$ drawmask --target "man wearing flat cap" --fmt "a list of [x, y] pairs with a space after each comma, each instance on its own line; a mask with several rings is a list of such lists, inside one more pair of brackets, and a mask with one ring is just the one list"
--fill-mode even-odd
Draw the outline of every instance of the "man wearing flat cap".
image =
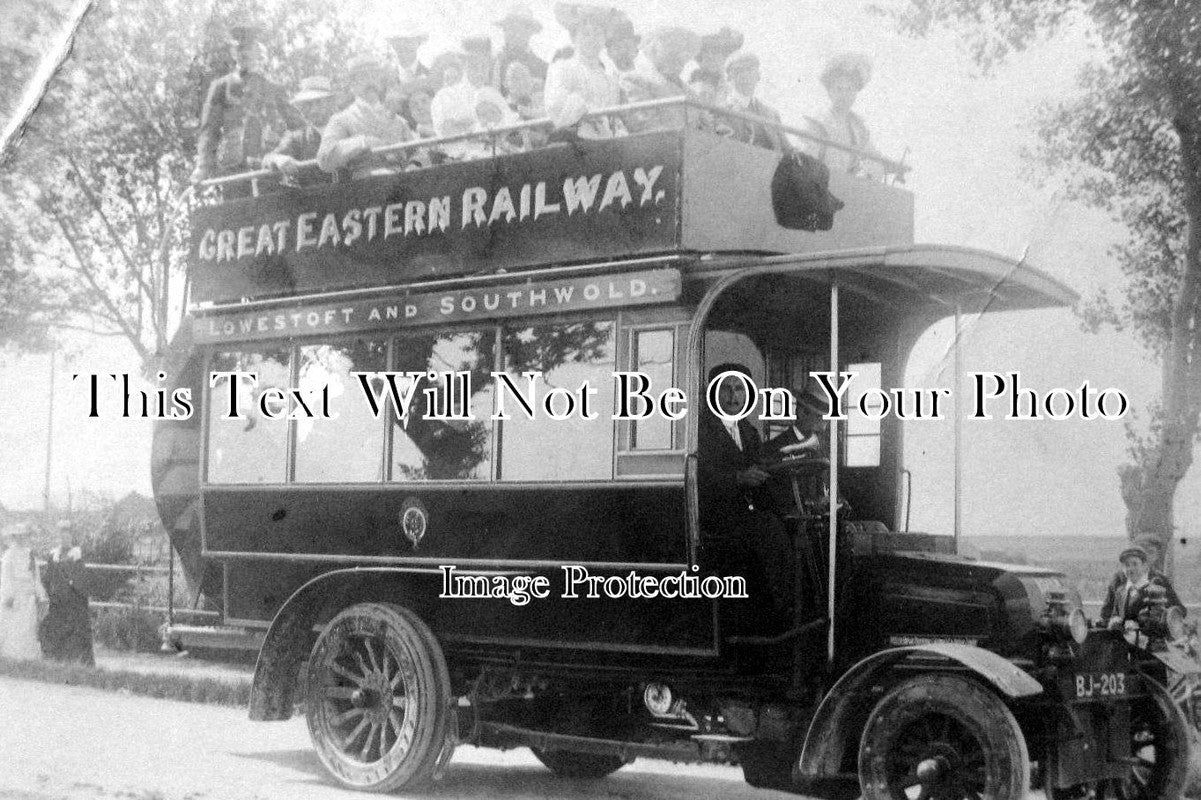
[[1119, 554], [1120, 569], [1110, 582], [1101, 611], [1101, 618], [1111, 628], [1121, 628], [1127, 620], [1137, 620], [1140, 613], [1146, 605], [1146, 589], [1150, 584], [1163, 587], [1167, 607], [1182, 605], [1169, 579], [1155, 567], [1162, 550], [1159, 540], [1152, 535], [1145, 534], [1138, 537]]
[[545, 81], [547, 73], [547, 64], [529, 49], [531, 37], [542, 29], [542, 25], [527, 5], [519, 3], [513, 5], [505, 16], [495, 23], [503, 32], [504, 43], [496, 58], [492, 84], [501, 89], [510, 64], [516, 62], [523, 64], [534, 78], [541, 82]]
[[262, 167], [272, 169], [283, 174], [287, 184], [295, 186], [299, 175], [301, 162], [316, 159], [321, 143], [321, 131], [327, 124], [335, 108], [336, 98], [329, 77], [320, 74], [302, 78], [299, 89], [290, 102], [304, 120], [304, 125], [300, 128], [289, 131], [275, 148], [262, 159]]
[[[680, 77], [685, 65], [696, 56], [700, 46], [700, 37], [683, 27], [663, 27], [650, 32], [642, 41], [642, 52], [647, 58], [641, 67], [623, 76], [622, 87], [629, 103], [688, 96], [688, 90]], [[629, 113], [626, 117], [631, 133], [658, 129], [683, 127], [686, 117], [685, 109], [680, 106]]]
[[[757, 97], [757, 90], [761, 80], [760, 58], [754, 53], [744, 49], [731, 54], [725, 63], [725, 73], [729, 89], [725, 105], [732, 110], [777, 123], [781, 122], [781, 116], [776, 110]], [[787, 143], [782, 133], [774, 127], [745, 120], [731, 120], [735, 138], [762, 148], [784, 151], [788, 149]]]
[[1153, 572], [1148, 551], [1141, 544], [1131, 544], [1118, 555], [1122, 569], [1110, 583], [1101, 611], [1101, 618], [1110, 629], [1122, 629], [1127, 621], [1137, 621], [1141, 612], [1147, 607], [1149, 599], [1148, 588], [1154, 585], [1163, 589], [1167, 607], [1180, 605], [1179, 599], [1167, 578], [1157, 571]]
[[285, 89], [268, 80], [261, 72], [263, 60], [259, 29], [251, 26], [238, 26], [230, 29], [230, 45], [235, 65], [233, 70], [210, 84], [202, 112], [198, 136], [196, 165], [191, 177], [196, 182], [218, 176], [238, 173], [259, 168], [261, 159], [283, 135], [285, 131], [300, 124], [299, 116], [289, 105]]
[[321, 168], [331, 174], [350, 169], [356, 179], [380, 172], [390, 172], [422, 157], [422, 153], [405, 153], [383, 156], [371, 153], [374, 149], [415, 139], [409, 124], [400, 116], [386, 107], [383, 101], [388, 81], [388, 71], [383, 63], [369, 56], [358, 56], [348, 66], [347, 84], [355, 99], [351, 105], [331, 116], [322, 134], [317, 160]]
[[805, 118], [808, 131], [821, 138], [850, 149], [844, 149], [816, 142], [808, 144], [805, 149], [811, 155], [825, 162], [832, 172], [879, 179], [885, 175], [885, 167], [878, 161], [863, 158], [862, 154], [879, 155], [871, 140], [866, 123], [852, 108], [858, 95], [871, 79], [871, 62], [866, 56], [855, 53], [841, 53], [827, 61], [819, 78], [828, 95], [829, 104], [823, 116]]

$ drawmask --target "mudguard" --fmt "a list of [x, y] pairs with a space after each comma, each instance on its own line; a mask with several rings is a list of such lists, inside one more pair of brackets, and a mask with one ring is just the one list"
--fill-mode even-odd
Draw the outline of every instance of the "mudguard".
[[799, 758], [793, 769], [794, 781], [801, 784], [839, 773], [848, 739], [858, 743], [859, 735], [851, 736], [854, 727], [861, 727], [879, 697], [866, 691], [873, 679], [883, 671], [907, 660], [941, 663], [953, 669], [965, 669], [982, 678], [1010, 699], [1040, 694], [1044, 689], [1036, 680], [1011, 662], [993, 652], [969, 645], [950, 643], [931, 643], [883, 650], [857, 663], [840, 678], [823, 699], [810, 723]]
[[300, 666], [307, 659], [316, 639], [314, 628], [338, 610], [360, 600], [402, 602], [407, 593], [407, 581], [414, 572], [433, 573], [437, 571], [426, 569], [380, 567], [343, 569], [329, 572], [312, 579], [294, 592], [276, 614], [267, 633], [257, 659], [249, 703], [249, 718], [256, 721], [288, 720], [293, 713]]

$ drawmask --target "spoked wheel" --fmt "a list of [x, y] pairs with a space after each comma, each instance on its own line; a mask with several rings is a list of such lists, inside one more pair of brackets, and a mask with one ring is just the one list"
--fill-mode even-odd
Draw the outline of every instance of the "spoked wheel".
[[1131, 708], [1131, 751], [1132, 763], [1125, 778], [1106, 782], [1096, 788], [1094, 795], [1098, 800], [1109, 798], [1116, 800], [1176, 800], [1182, 796], [1188, 768], [1188, 730], [1184, 718], [1168, 690], [1159, 683], [1146, 679], [1150, 696], [1135, 699]]
[[1030, 766], [1025, 740], [1014, 716], [999, 698], [972, 680], [950, 675], [919, 676], [901, 683], [882, 698], [870, 716], [860, 744], [859, 771], [864, 800], [1022, 800], [1027, 795]]
[[561, 750], [545, 750], [538, 748], [531, 748], [535, 756], [557, 776], [570, 779], [600, 779], [618, 770], [628, 762], [615, 755], [585, 753]]
[[306, 684], [307, 721], [312, 741], [325, 768], [344, 785], [361, 790], [385, 792], [422, 783], [433, 776], [445, 747], [451, 746], [449, 733], [452, 722], [451, 685], [443, 653], [432, 632], [412, 611], [390, 604], [359, 604], [340, 612], [325, 628], [311, 653]]

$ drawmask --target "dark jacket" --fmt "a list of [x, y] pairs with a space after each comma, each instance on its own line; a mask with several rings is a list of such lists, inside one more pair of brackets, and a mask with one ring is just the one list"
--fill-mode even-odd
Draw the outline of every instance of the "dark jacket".
[[767, 493], [760, 488], [755, 489], [739, 486], [736, 473], [760, 462], [761, 446], [758, 434], [750, 424], [740, 420], [738, 427], [743, 446], [741, 451], [719, 419], [707, 411], [702, 413], [699, 430], [697, 474], [700, 521], [702, 528], [710, 535], [719, 537], [731, 535], [752, 510], [767, 511], [770, 505]]
[[197, 143], [197, 172], [206, 177], [236, 173], [259, 167], [259, 161], [280, 139], [289, 128], [298, 127], [301, 123], [299, 116], [289, 104], [285, 90], [259, 74], [234, 71], [214, 80], [210, 86], [202, 112]]
[[[1126, 604], [1125, 610], [1122, 616], [1124, 620], [1137, 620], [1140, 612], [1147, 606], [1146, 587], [1155, 584], [1165, 588], [1167, 607], [1182, 605], [1168, 578], [1157, 570], [1150, 570], [1148, 584], [1134, 592]], [[1113, 577], [1107, 589], [1106, 597], [1101, 610], [1101, 619], [1104, 623], [1118, 614], [1118, 609], [1123, 598], [1127, 581], [1125, 574], [1119, 570]]]

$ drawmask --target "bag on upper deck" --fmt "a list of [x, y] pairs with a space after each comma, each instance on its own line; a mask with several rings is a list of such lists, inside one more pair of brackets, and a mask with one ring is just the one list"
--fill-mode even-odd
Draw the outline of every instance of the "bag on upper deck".
[[781, 158], [772, 180], [771, 186], [773, 210], [778, 224], [790, 230], [823, 231], [832, 229], [834, 214], [844, 207], [844, 203], [829, 192], [829, 169], [824, 163], [800, 151], [787, 153]]

